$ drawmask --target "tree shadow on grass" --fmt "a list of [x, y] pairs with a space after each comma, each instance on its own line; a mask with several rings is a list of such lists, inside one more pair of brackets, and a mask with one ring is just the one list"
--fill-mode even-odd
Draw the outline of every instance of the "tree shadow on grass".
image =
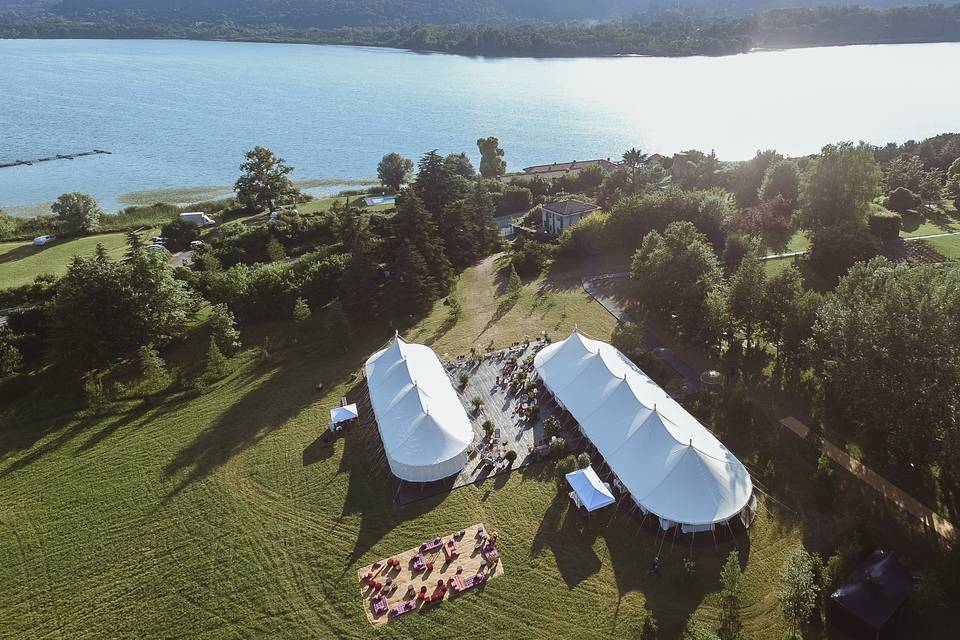
[[549, 549], [553, 554], [559, 571], [568, 587], [572, 589], [601, 569], [602, 564], [600, 559], [593, 550], [593, 545], [598, 533], [574, 508], [566, 492], [559, 489], [541, 519], [541, 523], [533, 540], [530, 553], [531, 557], [537, 556], [545, 549]]
[[164, 476], [169, 479], [180, 476], [177, 482], [165, 499], [170, 499], [194, 482], [203, 478], [238, 454], [261, 441], [264, 437], [282, 426], [307, 406], [317, 400], [316, 377], [323, 376], [325, 388], [331, 388], [346, 380], [357, 364], [348, 354], [331, 353], [308, 343], [300, 345], [296, 358], [288, 357], [283, 359], [282, 365], [260, 365], [254, 372], [246, 371], [220, 384], [247, 385], [256, 384], [210, 425], [196, 436], [195, 440], [180, 451], [165, 467]]

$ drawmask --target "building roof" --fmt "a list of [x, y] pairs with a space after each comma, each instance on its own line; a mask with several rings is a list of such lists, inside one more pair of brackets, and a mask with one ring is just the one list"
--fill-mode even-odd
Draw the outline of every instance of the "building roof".
[[567, 339], [544, 348], [535, 358], [534, 365], [543, 382], [556, 398], [575, 418], [583, 431], [639, 506], [667, 521], [688, 525], [709, 525], [726, 521], [740, 513], [750, 501], [753, 490], [751, 477], [742, 463], [709, 431], [620, 352], [607, 343], [587, 338], [575, 330]]
[[879, 631], [896, 612], [911, 593], [911, 576], [893, 555], [878, 550], [872, 553], [864, 564], [851, 575], [848, 582], [831, 594], [831, 600], [848, 611], [873, 629]]
[[415, 482], [430, 482], [458, 473], [466, 463], [466, 450], [473, 441], [474, 433], [466, 413], [450, 380], [435, 353], [427, 346], [406, 342], [397, 335], [391, 343], [368, 359], [365, 368], [370, 398], [391, 471], [400, 479]]
[[594, 159], [596, 160], [578, 161], [529, 166], [522, 169], [525, 173], [534, 175], [539, 174], [551, 174], [559, 172], [564, 173], [580, 170], [587, 167], [596, 165], [609, 172], [613, 172], [619, 168], [618, 164], [610, 161], [609, 159]]
[[559, 215], [566, 216], [587, 213], [599, 209], [596, 205], [584, 203], [577, 200], [569, 199], [547, 203], [543, 205], [543, 209]]

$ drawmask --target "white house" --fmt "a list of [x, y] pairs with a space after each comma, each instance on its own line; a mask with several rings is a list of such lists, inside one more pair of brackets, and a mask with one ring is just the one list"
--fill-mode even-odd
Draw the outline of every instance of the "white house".
[[543, 205], [543, 227], [545, 232], [554, 235], [558, 235], [565, 229], [575, 224], [598, 209], [596, 205], [584, 203], [573, 199], [560, 200], [562, 201], [551, 202]]
[[205, 227], [209, 226], [213, 226], [217, 223], [203, 212], [185, 212], [180, 214], [180, 219], [185, 222], [191, 223], [197, 226]]

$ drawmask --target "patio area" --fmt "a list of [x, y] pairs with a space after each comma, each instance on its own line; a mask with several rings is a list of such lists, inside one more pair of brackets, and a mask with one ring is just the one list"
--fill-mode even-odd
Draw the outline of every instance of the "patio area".
[[359, 569], [357, 576], [367, 618], [372, 625], [377, 626], [416, 611], [423, 611], [453, 599], [473, 589], [483, 589], [488, 581], [505, 573], [497, 544], [496, 532], [490, 532], [480, 523], [448, 536], [428, 540], [413, 548]]
[[[545, 435], [544, 422], [554, 416], [561, 422], [561, 435], [567, 442], [568, 450], [580, 451], [581, 439], [573, 418], [558, 408], [552, 397], [539, 383], [518, 385], [509, 381], [522, 371], [532, 379], [532, 356], [548, 343], [538, 340], [528, 343], [522, 343], [506, 349], [490, 351], [477, 358], [469, 355], [443, 363], [474, 428], [474, 446], [470, 449], [466, 466], [457, 476], [432, 483], [419, 484], [402, 482], [398, 491], [398, 503], [405, 504], [452, 489], [484, 481], [543, 459], [549, 455], [549, 439]], [[488, 420], [494, 429], [488, 438], [483, 426]], [[480, 398], [482, 405], [479, 411], [474, 411], [473, 398]], [[468, 377], [467, 385], [461, 385], [461, 376], [465, 372]], [[514, 461], [509, 460], [509, 451], [517, 453]], [[537, 407], [531, 414], [530, 405]]]

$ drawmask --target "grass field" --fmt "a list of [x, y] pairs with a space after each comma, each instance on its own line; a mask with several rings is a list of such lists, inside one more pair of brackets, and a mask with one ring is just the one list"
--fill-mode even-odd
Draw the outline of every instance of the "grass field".
[[0, 243], [0, 289], [30, 283], [38, 274], [50, 274], [58, 276], [65, 274], [72, 258], [77, 255], [94, 255], [97, 243], [102, 243], [112, 257], [117, 258], [124, 254], [126, 246], [126, 235], [122, 233], [113, 233], [59, 241], [43, 247], [34, 247], [31, 242], [8, 242]]
[[[647, 610], [654, 612], [663, 638], [676, 638], [690, 614], [711, 622], [718, 618], [717, 578], [723, 559], [734, 543], [692, 549], [663, 549], [662, 579], [647, 573], [657, 542], [621, 515], [610, 523], [610, 511], [585, 523], [570, 511], [551, 462], [400, 508], [393, 503], [383, 470], [372, 467], [356, 431], [336, 441], [332, 449], [317, 446], [332, 407], [354, 386], [349, 377], [393, 332], [380, 324], [330, 348], [323, 336], [283, 326], [257, 330], [271, 336], [274, 358], [264, 361], [241, 356], [239, 369], [200, 397], [173, 396], [151, 404], [121, 404], [94, 418], [65, 413], [59, 400], [39, 395], [0, 409], [0, 633], [2, 638], [304, 638], [451, 638], [479, 634], [497, 638], [634, 638]], [[438, 352], [461, 353], [478, 344], [504, 345], [543, 330], [561, 338], [575, 325], [597, 338], [609, 338], [614, 320], [581, 290], [578, 276], [559, 274], [527, 283], [515, 305], [504, 305], [492, 261], [466, 271], [456, 286], [465, 312], [458, 322], [450, 318], [449, 307], [439, 302], [430, 316], [404, 333], [408, 338], [432, 343]], [[483, 590], [374, 631], [363, 612], [355, 577], [359, 566], [479, 521], [498, 531], [506, 573]], [[781, 508], [767, 500], [749, 537], [736, 542], [746, 571], [742, 615], [747, 637], [773, 640], [784, 633], [775, 590], [786, 556], [801, 541], [838, 533], [832, 521], [792, 514], [796, 489], [783, 488], [804, 483], [804, 471], [776, 482], [779, 498], [793, 506]], [[696, 578], [682, 581], [681, 559], [692, 555], [697, 563]], [[784, 446], [783, 456], [797, 455], [798, 446]], [[762, 466], [766, 461], [745, 456], [747, 463]]]

